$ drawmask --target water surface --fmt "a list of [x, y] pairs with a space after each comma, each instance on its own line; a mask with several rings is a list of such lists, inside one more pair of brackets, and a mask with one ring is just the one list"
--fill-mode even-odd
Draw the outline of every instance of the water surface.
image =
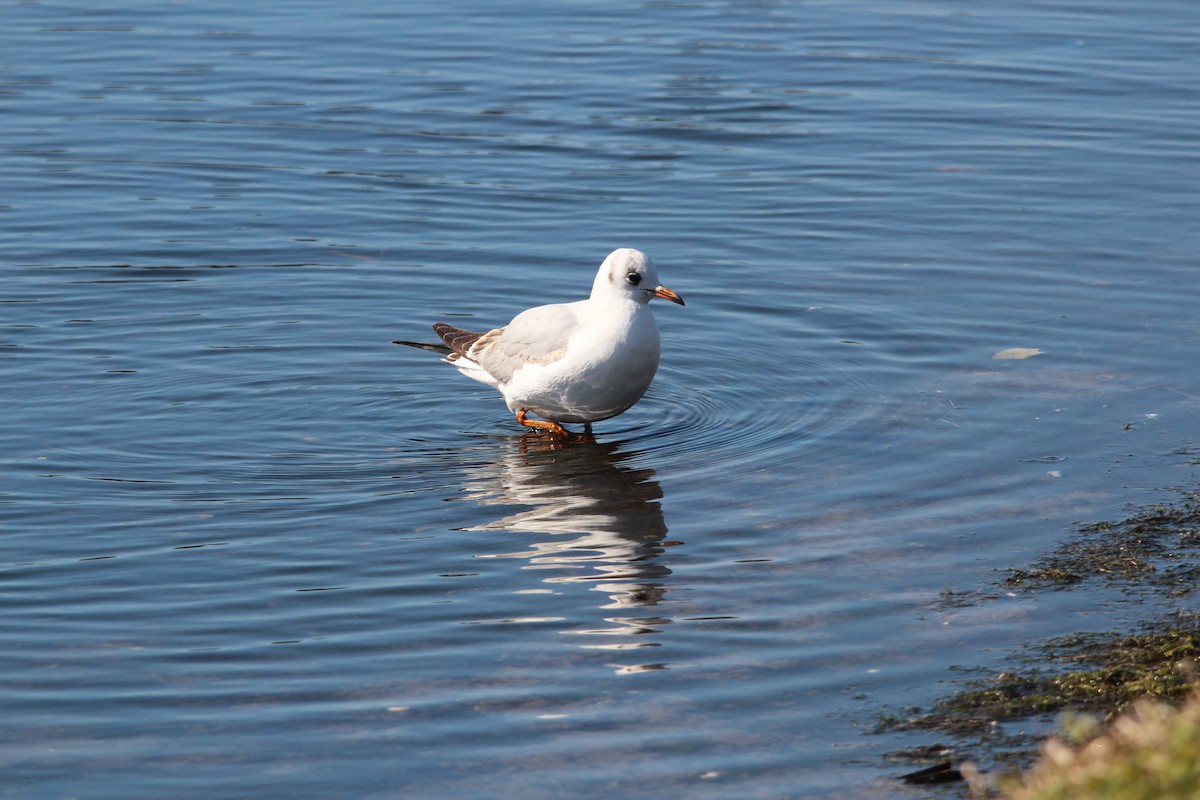
[[[4, 545], [0, 759], [8, 794], [33, 797], [909, 797], [884, 754], [915, 739], [868, 733], [879, 710], [930, 702], [957, 666], [995, 666], [1018, 644], [1046, 635], [1127, 625], [1156, 611], [1096, 591], [945, 607], [941, 591], [992, 593], [1005, 568], [1030, 562], [1074, 528], [1196, 483], [1198, 234], [1199, 11], [1183, 3], [701, 3], [487, 3], [252, 6], [42, 2], [6, 6], [0, 41], [0, 399], [0, 507]], [[392, 338], [423, 339], [434, 320], [489, 328], [531, 304], [580, 299], [604, 255], [619, 245], [647, 250], [688, 307], [655, 304], [665, 355], [654, 387], [635, 409], [597, 427], [597, 442], [562, 449], [522, 434], [496, 394]], [[1013, 346], [1042, 351], [1031, 359], [993, 359]]]

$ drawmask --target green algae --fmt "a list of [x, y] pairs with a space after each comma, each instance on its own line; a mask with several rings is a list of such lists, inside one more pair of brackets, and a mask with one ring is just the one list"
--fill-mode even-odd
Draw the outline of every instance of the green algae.
[[[937, 733], [951, 742], [893, 752], [889, 758], [910, 763], [929, 763], [928, 751], [948, 754], [947, 759], [958, 764], [966, 758], [993, 764], [1028, 765], [1045, 737], [1027, 733], [1021, 721], [1050, 718], [1064, 713], [1092, 715], [1101, 726], [1146, 699], [1179, 706], [1200, 684], [1200, 613], [1183, 608], [1135, 631], [1084, 631], [1035, 643], [1013, 655], [1006, 670], [956, 681], [957, 688], [927, 708], [911, 708], [881, 716], [877, 730]], [[1200, 576], [1200, 492], [1188, 492], [1174, 505], [1158, 505], [1137, 511], [1124, 520], [1082, 526], [1068, 542], [1027, 567], [1011, 569], [996, 588], [1001, 593], [1071, 590], [1094, 581], [1133, 595], [1148, 594], [1186, 605]], [[948, 608], [972, 604], [972, 595], [985, 602], [994, 595], [946, 591], [938, 602]]]

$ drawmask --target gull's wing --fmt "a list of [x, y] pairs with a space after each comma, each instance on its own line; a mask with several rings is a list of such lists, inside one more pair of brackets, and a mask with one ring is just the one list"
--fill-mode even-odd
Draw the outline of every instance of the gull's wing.
[[456, 355], [473, 361], [500, 382], [507, 382], [520, 367], [529, 364], [547, 364], [558, 360], [565, 355], [569, 340], [581, 324], [574, 312], [566, 305], [548, 305], [534, 308], [521, 313], [508, 326], [483, 333], [473, 333], [442, 323], [434, 324], [434, 330], [452, 351], [451, 360]]

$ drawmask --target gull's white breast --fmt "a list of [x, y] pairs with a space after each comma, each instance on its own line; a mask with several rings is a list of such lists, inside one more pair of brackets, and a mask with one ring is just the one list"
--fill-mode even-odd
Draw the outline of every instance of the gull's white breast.
[[634, 405], [646, 392], [657, 370], [660, 352], [660, 339], [653, 315], [644, 304], [626, 304], [619, 308], [580, 301], [569, 305], [572, 311], [584, 317], [568, 342], [564, 356], [551, 363], [531, 363], [520, 366], [508, 380], [497, 385], [511, 411], [522, 407], [534, 414], [554, 421], [572, 423], [594, 422], [616, 416]]

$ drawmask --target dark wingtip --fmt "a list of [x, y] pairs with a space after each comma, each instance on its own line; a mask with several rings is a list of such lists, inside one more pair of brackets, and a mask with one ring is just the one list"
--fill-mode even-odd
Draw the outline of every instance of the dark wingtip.
[[402, 345], [444, 354], [452, 352], [448, 346], [441, 344], [433, 344], [400, 340], [390, 340], [392, 344]]

